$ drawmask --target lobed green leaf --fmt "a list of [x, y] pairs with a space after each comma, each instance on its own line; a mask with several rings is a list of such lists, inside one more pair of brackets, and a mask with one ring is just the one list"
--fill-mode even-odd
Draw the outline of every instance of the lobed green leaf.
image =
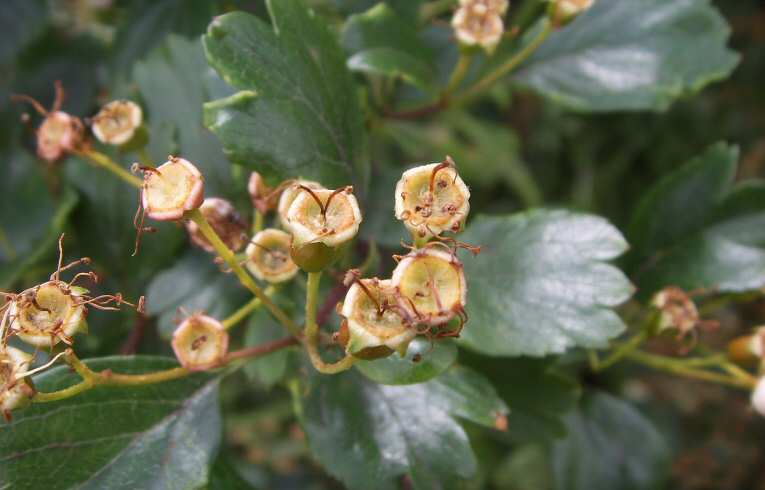
[[725, 47], [730, 31], [725, 21], [708, 0], [610, 0], [595, 2], [592, 8], [577, 18], [568, 26], [552, 34], [536, 53], [518, 71], [514, 80], [519, 84], [528, 87], [565, 106], [582, 111], [648, 110], [665, 110], [675, 99], [697, 92], [710, 83], [727, 77], [738, 63], [739, 55]]
[[470, 224], [460, 239], [483, 248], [478, 257], [467, 257], [464, 262], [468, 283], [467, 310], [470, 320], [461, 337], [469, 347], [485, 354], [512, 356], [526, 355], [533, 356], [564, 352], [573, 347], [602, 347], [624, 330], [624, 324], [612, 308], [626, 301], [632, 294], [633, 287], [621, 271], [606, 262], [616, 258], [627, 249], [627, 243], [617, 229], [600, 217], [563, 211], [538, 210], [509, 216], [480, 217]]
[[338, 186], [352, 182], [362, 187], [367, 181], [369, 166], [365, 153], [363, 118], [352, 78], [345, 65], [345, 57], [336, 40], [322, 20], [316, 18], [301, 0], [268, 1], [273, 27], [252, 15], [241, 12], [235, 12], [214, 18], [203, 40], [208, 61], [227, 83], [244, 92], [205, 105], [205, 123], [220, 139], [228, 156], [235, 162], [264, 173], [273, 179], [284, 179], [298, 176], [318, 180], [328, 186]]
[[491, 427], [509, 411], [489, 384], [479, 374], [463, 368], [455, 368], [427, 383], [405, 386], [389, 386], [374, 384], [353, 371], [333, 377], [315, 375], [302, 393], [299, 389], [293, 392], [299, 408], [299, 416], [313, 454], [327, 470], [351, 489], [398, 489], [398, 478], [408, 474], [414, 489], [458, 488], [461, 481], [472, 476], [476, 469], [476, 463], [466, 434], [455, 418], [462, 418]]
[[[11, 482], [14, 489], [65, 488], [93, 489], [178, 488], [196, 488], [207, 483], [208, 469], [217, 451], [221, 435], [221, 419], [218, 403], [218, 379], [204, 374], [156, 385], [127, 387], [99, 387], [70, 399], [44, 404], [37, 404], [15, 414], [12, 422], [0, 425], [0, 486]], [[86, 361], [93, 370], [111, 369], [121, 373], [142, 373], [177, 367], [174, 359], [140, 356], [136, 357], [109, 357]], [[35, 377], [36, 388], [41, 391], [52, 391], [64, 388], [80, 380], [68, 367], [62, 366]]]
[[613, 489], [636, 490], [647, 490], [662, 488], [667, 476], [670, 455], [668, 447], [661, 434], [641, 413], [624, 401], [602, 393], [585, 396], [577, 410], [568, 415], [566, 419], [569, 435], [552, 446], [552, 463], [555, 490], [609, 490]]
[[633, 216], [629, 229], [629, 235], [636, 245], [634, 252], [627, 256], [627, 263], [644, 297], [668, 285], [674, 285], [689, 290], [701, 288], [724, 292], [739, 292], [759, 288], [765, 285], [765, 183], [757, 180], [734, 185], [738, 156], [738, 149], [719, 142], [659, 182], [640, 202]]
[[426, 91], [435, 92], [437, 88], [433, 75], [432, 68], [406, 53], [387, 48], [376, 48], [358, 52], [349, 58], [347, 63], [349, 70], [387, 76], [393, 78], [399, 77], [406, 82]]
[[548, 441], [565, 436], [566, 432], [563, 416], [575, 406], [580, 393], [580, 386], [575, 378], [565, 375], [555, 365], [555, 360], [550, 358], [537, 359], [524, 357], [511, 359], [503, 358], [489, 358], [466, 352], [461, 359], [487, 377], [497, 389], [499, 397], [513, 408], [508, 417], [508, 430], [503, 437], [512, 442], [535, 442]]
[[402, 78], [405, 82], [410, 83], [425, 91], [435, 92], [437, 88], [435, 80], [435, 68], [433, 64], [433, 53], [426, 43], [421, 39], [416, 26], [396, 12], [392, 7], [385, 3], [379, 3], [365, 12], [350, 16], [344, 26], [342, 36], [342, 45], [352, 56], [347, 60], [350, 70]]
[[416, 338], [409, 345], [406, 355], [402, 357], [396, 353], [388, 357], [371, 361], [360, 360], [355, 364], [355, 368], [368, 378], [378, 383], [390, 385], [402, 385], [422, 383], [438, 376], [451, 367], [456, 361], [458, 353], [456, 344], [449, 340], [443, 340], [433, 343], [423, 338]]

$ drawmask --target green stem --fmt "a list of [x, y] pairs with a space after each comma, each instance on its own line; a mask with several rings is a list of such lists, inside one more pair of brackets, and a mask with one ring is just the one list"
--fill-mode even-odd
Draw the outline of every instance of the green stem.
[[113, 173], [124, 181], [133, 186], [139, 188], [142, 186], [142, 180], [134, 175], [114, 161], [108, 156], [93, 149], [91, 148], [80, 151], [74, 153], [86, 159], [96, 166], [100, 167]]
[[453, 100], [454, 104], [460, 104], [480, 93], [511, 72], [531, 56], [547, 38], [553, 32], [553, 24], [546, 18], [542, 20], [543, 25], [540, 31], [534, 39], [511, 58], [496, 69], [474, 84], [473, 86], [458, 97]]
[[552, 23], [545, 17], [542, 21], [542, 28], [534, 39], [506, 62], [477, 82], [472, 86], [462, 93], [447, 99], [441, 97], [436, 102], [404, 111], [392, 111], [383, 113], [387, 117], [397, 119], [416, 119], [430, 115], [452, 106], [461, 105], [491, 86], [497, 81], [511, 72], [532, 55], [554, 30]]
[[178, 367], [152, 373], [142, 374], [124, 374], [109, 372], [103, 372], [98, 374], [100, 381], [98, 384], [110, 386], [133, 385], [140, 385], [155, 384], [180, 378], [190, 374], [190, 371], [182, 367]]
[[641, 351], [633, 351], [626, 354], [626, 357], [634, 361], [656, 369], [687, 377], [750, 390], [754, 387], [756, 381], [750, 376], [751, 379], [746, 379], [686, 366], [681, 360], [651, 354]]
[[378, 247], [374, 239], [369, 240], [369, 246], [367, 255], [364, 260], [357, 268], [361, 273], [363, 275], [367, 274], [373, 266], [379, 262], [380, 256]]
[[64, 389], [52, 392], [40, 392], [35, 395], [32, 400], [33, 402], [44, 403], [67, 399], [75, 396], [81, 393], [92, 389], [95, 385], [91, 382], [87, 380], [83, 380], [83, 381]]
[[593, 350], [587, 350], [588, 361], [589, 365], [591, 371], [597, 372], [599, 368], [599, 358], [597, 352]]
[[264, 229], [264, 216], [261, 212], [256, 209], [254, 212], [253, 225], [253, 234], [260, 232]]
[[355, 360], [352, 356], [347, 355], [342, 359], [334, 363], [325, 363], [322, 359], [318, 348], [319, 340], [319, 327], [316, 321], [316, 315], [318, 300], [318, 296], [321, 272], [308, 273], [306, 301], [306, 322], [304, 335], [306, 348], [310, 359], [315, 368], [319, 371], [326, 374], [335, 374], [351, 368]]
[[51, 402], [70, 398], [98, 386], [142, 385], [157, 383], [179, 378], [191, 373], [184, 368], [179, 367], [147, 374], [119, 374], [106, 370], [99, 373], [93, 371], [75, 355], [73, 351], [69, 351], [66, 356], [66, 361], [78, 374], [82, 378], [81, 382], [64, 389], [53, 392], [41, 392], [36, 394], [33, 399], [34, 402]]
[[367, 78], [369, 82], [370, 88], [370, 92], [372, 96], [372, 100], [376, 107], [384, 107], [385, 101], [384, 86], [385, 78], [377, 75], [369, 75]]
[[595, 359], [594, 371], [601, 371], [613, 365], [639, 347], [650, 335], [648, 329], [643, 328], [641, 331], [625, 342], [619, 345], [606, 359], [601, 362], [597, 362], [597, 359]]
[[724, 355], [720, 354], [721, 355], [713, 355], [702, 357], [683, 359], [678, 359], [677, 361], [682, 363], [683, 366], [690, 367], [711, 367], [720, 366], [726, 362]]
[[[227, 330], [233, 327], [262, 305], [262, 301], [258, 297], [254, 297], [247, 303], [221, 322], [222, 324]], [[274, 286], [270, 286], [265, 289], [264, 293], [270, 297], [276, 292], [276, 288]]]
[[428, 242], [429, 241], [429, 237], [421, 237], [415, 232], [412, 233], [413, 244], [415, 248], [421, 248], [425, 246]]
[[757, 382], [757, 378], [748, 372], [741, 368], [727, 361], [727, 359], [720, 363], [720, 367], [729, 374], [738, 379], [750, 384], [753, 388]]
[[[44, 403], [67, 399], [92, 389], [98, 386], [137, 386], [155, 384], [181, 378], [194, 373], [182, 367], [177, 367], [151, 373], [139, 374], [131, 374], [115, 373], [108, 369], [100, 372], [93, 371], [75, 355], [73, 351], [68, 351], [66, 361], [77, 373], [81, 377], [82, 381], [64, 389], [52, 392], [39, 392], [31, 400], [37, 403]], [[299, 343], [294, 336], [279, 340], [243, 349], [229, 353], [221, 364], [221, 367], [240, 360], [258, 358]]]
[[238, 278], [244, 287], [250, 290], [282, 325], [295, 337], [300, 337], [300, 330], [287, 314], [273, 302], [255, 282], [251, 276], [247, 273], [236, 259], [234, 254], [223, 242], [198, 209], [194, 209], [186, 213], [186, 217], [190, 219], [198, 225], [201, 232], [210, 243], [219, 255], [227, 264]]
[[226, 363], [230, 363], [237, 360], [246, 359], [250, 359], [263, 356], [294, 345], [299, 345], [300, 341], [294, 337], [288, 337], [277, 341], [241, 349], [241, 350], [229, 353], [226, 357]]
[[461, 52], [458, 61], [442, 94], [442, 99], [446, 100], [458, 87], [468, 73], [472, 60], [472, 55], [467, 53]]

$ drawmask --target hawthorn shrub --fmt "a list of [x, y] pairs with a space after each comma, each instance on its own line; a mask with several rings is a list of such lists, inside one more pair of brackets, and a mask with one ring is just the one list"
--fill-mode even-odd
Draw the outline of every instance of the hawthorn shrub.
[[[729, 45], [729, 22], [709, 0], [331, 0], [71, 2], [7, 0], [0, 9], [2, 80], [0, 214], [0, 412], [0, 488], [409, 488], [596, 489], [743, 488], [760, 480], [762, 456], [741, 426], [760, 433], [765, 407], [763, 296], [765, 289], [765, 186], [762, 182], [761, 91], [755, 59], [723, 85], [743, 59]], [[703, 424], [726, 436], [732, 456], [705, 463], [704, 452], [716, 449]], [[743, 18], [764, 14], [755, 1], [728, 8], [744, 34], [755, 31]], [[702, 417], [707, 406], [741, 423], [715, 424]]]

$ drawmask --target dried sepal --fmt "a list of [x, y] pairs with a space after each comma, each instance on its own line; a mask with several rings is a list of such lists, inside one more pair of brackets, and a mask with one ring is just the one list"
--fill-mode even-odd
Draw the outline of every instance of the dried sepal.
[[50, 163], [55, 163], [68, 153], [76, 150], [83, 144], [85, 131], [83, 122], [77, 117], [62, 111], [61, 108], [66, 94], [58, 80], [55, 84], [55, 99], [52, 107], [49, 112], [35, 99], [27, 95], [12, 95], [11, 100], [29, 102], [33, 107], [44, 119], [40, 126], [36, 129], [37, 151], [39, 157]]
[[227, 331], [219, 321], [209, 316], [201, 314], [196, 314], [184, 319], [174, 332], [172, 340], [172, 346], [178, 360], [183, 367], [192, 371], [199, 371], [208, 370], [219, 366], [224, 362], [228, 350], [229, 338]]
[[461, 319], [460, 326], [454, 335], [458, 335], [465, 318], [465, 306], [467, 298], [467, 285], [463, 265], [454, 252], [434, 247], [427, 247], [414, 250], [402, 258], [393, 272], [391, 284], [396, 288], [399, 304], [417, 323], [432, 326], [441, 325], [456, 317]]
[[271, 228], [260, 231], [253, 236], [245, 251], [247, 258], [246, 266], [251, 273], [260, 280], [272, 283], [281, 283], [291, 279], [298, 273], [298, 267], [293, 261], [290, 255], [291, 235], [281, 230]]
[[88, 301], [81, 289], [59, 280], [52, 280], [29, 289], [17, 295], [10, 304], [8, 311], [8, 317], [10, 321], [10, 331], [26, 343], [39, 347], [51, 347], [61, 342], [71, 345], [73, 336], [78, 333], [87, 331], [86, 317], [87, 313], [86, 305]]
[[286, 217], [287, 227], [294, 237], [294, 246], [298, 247], [305, 244], [320, 243], [328, 247], [336, 247], [352, 239], [357, 234], [362, 218], [361, 212], [351, 186], [335, 190], [320, 189], [314, 190], [304, 186], [299, 186], [300, 193], [294, 200], [290, 206]]
[[4, 347], [0, 346], [0, 410], [4, 415], [6, 419], [10, 419], [10, 411], [26, 406], [34, 392], [33, 388], [28, 384], [28, 380], [25, 376], [29, 369], [33, 360], [33, 356], [19, 349], [7, 346]]
[[[241, 216], [236, 210], [231, 202], [221, 198], [212, 197], [205, 198], [199, 209], [202, 214], [227, 247], [234, 251], [240, 250], [247, 242], [247, 225]], [[215, 249], [199, 230], [199, 226], [194, 221], [186, 221], [185, 226], [192, 243], [210, 253], [214, 253]]]
[[452, 19], [452, 26], [459, 42], [466, 47], [478, 46], [491, 54], [501, 40], [504, 33], [504, 25], [501, 12], [501, 2], [483, 1], [477, 0], [470, 2], [462, 2], [463, 4], [455, 13]]
[[156, 168], [143, 168], [144, 174], [144, 179], [142, 187], [142, 207], [146, 216], [159, 221], [173, 221], [180, 220], [186, 212], [200, 207], [204, 199], [204, 180], [202, 175], [194, 165], [185, 159], [171, 156], [167, 162]]
[[265, 214], [272, 210], [276, 209], [278, 204], [279, 200], [281, 194], [278, 189], [271, 189], [265, 182], [261, 175], [257, 172], [253, 171], [250, 175], [248, 182], [248, 191], [253, 205], [260, 213]]
[[415, 167], [404, 172], [395, 189], [395, 214], [397, 219], [401, 220], [414, 236], [421, 238], [437, 236], [446, 231], [457, 232], [461, 231], [470, 209], [469, 205], [470, 191], [458, 174], [453, 160], [448, 155], [443, 162]]
[[141, 107], [134, 102], [127, 100], [115, 100], [103, 106], [97, 115], [92, 118], [91, 129], [98, 140], [106, 144], [120, 146], [130, 141], [134, 136], [137, 130], [141, 125], [143, 121], [143, 113]]
[[302, 179], [292, 181], [288, 181], [281, 185], [281, 190], [278, 201], [277, 210], [282, 226], [289, 230], [289, 226], [287, 214], [292, 204], [298, 196], [304, 192], [304, 188], [315, 190], [325, 189], [322, 185], [316, 182]]
[[344, 344], [348, 354], [364, 359], [384, 357], [395, 352], [405, 355], [408, 345], [417, 333], [406, 310], [400, 306], [390, 280], [370, 279], [356, 279], [346, 294], [340, 313], [344, 318], [344, 333], [338, 337], [346, 337]]
[[657, 310], [659, 315], [657, 326], [658, 331], [675, 330], [683, 337], [693, 331], [700, 321], [700, 317], [695, 304], [688, 293], [677, 287], [673, 286], [668, 286], [655, 294], [651, 301], [651, 306]]

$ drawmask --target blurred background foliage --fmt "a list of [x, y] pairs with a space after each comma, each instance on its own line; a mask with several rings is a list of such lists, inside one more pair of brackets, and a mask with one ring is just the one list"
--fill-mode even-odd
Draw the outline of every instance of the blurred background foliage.
[[[121, 96], [142, 102], [151, 131], [150, 156], [157, 161], [177, 152], [204, 169], [210, 195], [223, 195], [249, 210], [245, 187], [246, 170], [230, 165], [217, 138], [202, 125], [202, 103], [233, 93], [206, 63], [199, 38], [214, 15], [240, 8], [268, 18], [261, 1], [169, 0], [3, 0], [0, 13], [0, 287], [26, 287], [48, 275], [54, 264], [55, 239], [65, 231], [67, 257], [92, 256], [104, 290], [120, 291], [130, 298], [147, 293], [151, 321], [136, 323], [132, 314], [91, 316], [91, 335], [83, 339], [82, 356], [137, 352], [170, 354], [166, 340], [178, 306], [225, 316], [247, 299], [233, 279], [218, 274], [209, 257], [187, 245], [183, 231], [174, 225], [162, 226], [161, 237], [147, 235], [139, 258], [131, 258], [134, 240], [132, 221], [138, 196], [116, 179], [72, 158], [52, 168], [35, 159], [33, 134], [20, 120], [29, 107], [9, 103], [10, 93], [26, 93], [50, 106], [54, 80], [61, 80], [68, 94], [64, 110], [82, 117], [93, 115], [101, 104]], [[361, 234], [391, 248], [399, 243], [400, 229], [391, 227], [392, 186], [403, 166], [453, 155], [473, 192], [472, 209], [485, 212], [508, 212], [536, 206], [567, 207], [603, 215], [624, 231], [634, 206], [648, 187], [714, 142], [724, 139], [741, 147], [739, 178], [765, 177], [765, 4], [756, 0], [715, 0], [732, 28], [731, 46], [743, 56], [731, 78], [679, 101], [663, 112], [575, 113], [527, 92], [496, 85], [490, 96], [464, 110], [451, 110], [421, 121], [392, 121], [372, 127], [373, 184], [365, 200], [370, 211]], [[516, 429], [508, 437], [467, 425], [481, 467], [473, 488], [536, 490], [550, 487], [550, 472], [605, 471], [609, 457], [624, 451], [645, 451], [649, 467], [632, 467], [636, 483], [669, 473], [668, 488], [721, 489], [765, 488], [765, 424], [750, 413], [745, 399], [724, 389], [623, 367], [596, 378], [566, 368], [569, 359], [560, 359], [558, 372], [548, 372], [549, 359], [489, 359], [463, 352], [459, 361], [487, 373], [514, 411], [508, 422]], [[312, 460], [293, 412], [288, 391], [274, 385], [288, 370], [301, 368], [287, 352], [254, 364], [222, 388], [226, 444], [214, 469], [211, 488], [339, 488]], [[615, 423], [598, 411], [614, 401], [606, 395], [589, 396], [575, 409], [580, 373], [584, 382], [629, 397], [665, 435], [663, 442], [630, 411]], [[765, 304], [757, 302], [723, 314], [723, 328], [706, 336], [720, 345], [743, 325], [763, 320]], [[339, 29], [344, 18], [372, 7], [372, 0], [312, 0], [311, 5]], [[510, 15], [522, 25], [538, 0], [515, 0]], [[426, 34], [434, 47], [449, 36], [445, 14]], [[279, 336], [278, 328], [247, 329], [244, 341], [254, 343]], [[454, 50], [437, 50], [438, 76], [445, 77], [457, 54]], [[391, 7], [414, 17], [420, 1], [390, 0]], [[548, 393], [534, 390], [540, 378], [555, 389]], [[583, 459], [570, 459], [586, 445], [593, 452]], [[285, 305], [299, 311], [299, 299], [286, 298]], [[353, 37], [346, 32], [343, 45], [352, 51]], [[127, 165], [135, 156], [111, 154]], [[550, 411], [538, 411], [540, 397]], [[610, 434], [606, 445], [597, 431]], [[401, 98], [416, 97], [403, 90]]]

